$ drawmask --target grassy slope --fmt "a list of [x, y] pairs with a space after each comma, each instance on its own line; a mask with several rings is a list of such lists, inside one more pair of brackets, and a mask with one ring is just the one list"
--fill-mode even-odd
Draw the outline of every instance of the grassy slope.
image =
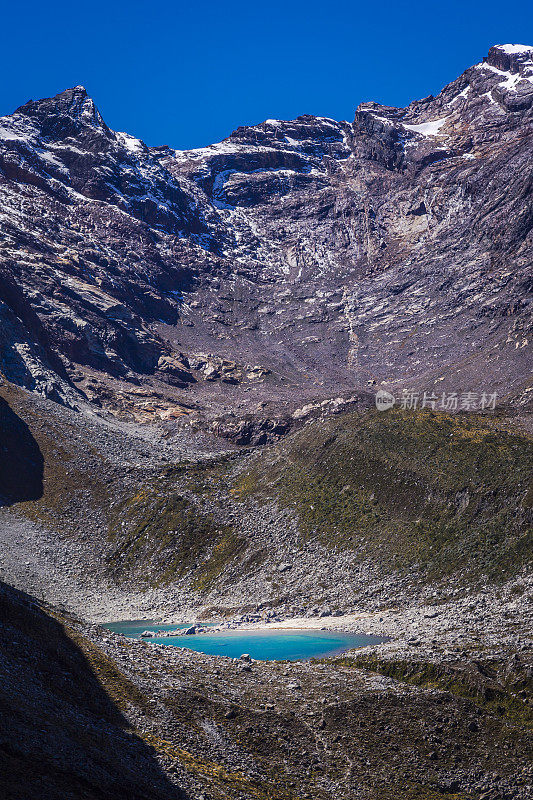
[[[273, 500], [296, 515], [303, 542], [314, 537], [330, 548], [347, 548], [375, 561], [385, 574], [391, 570], [407, 570], [418, 563], [430, 579], [456, 572], [474, 577], [483, 573], [494, 579], [513, 575], [531, 560], [532, 442], [525, 434], [508, 432], [498, 418], [401, 411], [353, 413], [312, 423], [281, 442], [235, 460], [225, 457], [206, 463], [185, 463], [162, 468], [160, 472], [125, 474], [117, 471], [80, 431], [46, 413], [29, 394], [5, 384], [0, 393], [27, 426], [43, 457], [43, 497], [16, 504], [19, 511], [36, 520], [74, 532], [92, 510], [110, 533], [109, 568], [119, 581], [134, 575], [153, 584], [166, 584], [183, 577], [201, 592], [233, 579], [233, 567], [247, 570], [247, 538], [235, 521], [246, 513], [253, 524], [264, 502]], [[224, 514], [228, 509], [234, 512], [233, 520]]]
[[[123, 499], [112, 509], [115, 521], [111, 528], [111, 536], [117, 547], [109, 561], [120, 562], [120, 574], [125, 575], [137, 569], [140, 562], [145, 565], [145, 576], [151, 584], [164, 585], [188, 573], [192, 575], [192, 586], [199, 590], [208, 589], [219, 575], [226, 564], [241, 552], [246, 542], [236, 532], [233, 526], [220, 521], [217, 516], [202, 509], [196, 501], [194, 488], [191, 495], [190, 482], [198, 471], [193, 467], [183, 470], [179, 468], [163, 473], [159, 479], [147, 484], [133, 496]], [[122, 523], [126, 525], [127, 535], [119, 535], [119, 527]], [[204, 484], [195, 490], [201, 495]]]
[[531, 560], [532, 442], [523, 435], [506, 433], [493, 418], [460, 415], [452, 416], [427, 412], [411, 413], [393, 411], [384, 413], [352, 414], [311, 425], [256, 457], [252, 465], [241, 474], [235, 487], [242, 497], [276, 497], [281, 504], [297, 511], [303, 537], [315, 536], [328, 546], [354, 549], [388, 567], [403, 568], [419, 562], [432, 577], [459, 570], [474, 573], [483, 572], [494, 578], [514, 573]]
[[[89, 529], [91, 535], [99, 535], [91, 520], [96, 520], [104, 531], [109, 530], [109, 569], [119, 581], [133, 575], [151, 585], [162, 585], [191, 572], [194, 589], [208, 589], [229, 562], [242, 550], [244, 542], [231, 525], [221, 523], [217, 517], [201, 508], [201, 499], [228, 469], [224, 459], [207, 465], [186, 463], [162, 469], [155, 477], [151, 471], [122, 471], [110, 463], [82, 427], [62, 418], [60, 413], [52, 415], [37, 397], [7, 383], [0, 387], [0, 447], [9, 449], [9, 462], [0, 473], [0, 496], [12, 487], [7, 480], [12, 474], [19, 477], [15, 483], [19, 491], [16, 510], [32, 520], [74, 536], [79, 534], [81, 528]], [[27, 464], [30, 458], [36, 463], [29, 484]], [[21, 438], [18, 428], [26, 430], [25, 439]]]
[[381, 565], [382, 571], [409, 570], [416, 564], [432, 579], [459, 572], [471, 580], [484, 573], [494, 580], [511, 576], [531, 561], [532, 443], [526, 435], [507, 431], [498, 419], [468, 415], [447, 415], [424, 412], [355, 413], [317, 422], [276, 444], [233, 462], [224, 458], [208, 464], [185, 464], [166, 469], [158, 478], [115, 507], [116, 518], [126, 522], [128, 533], [117, 538], [117, 551], [126, 570], [135, 571], [138, 563], [146, 564], [153, 583], [166, 583], [190, 573], [194, 589], [205, 590], [228, 578], [232, 563], [242, 559], [248, 543], [234, 524], [225, 524], [216, 507], [233, 507], [238, 515], [260, 516], [262, 504], [273, 499], [296, 514], [303, 542], [314, 537], [331, 549], [351, 549]]

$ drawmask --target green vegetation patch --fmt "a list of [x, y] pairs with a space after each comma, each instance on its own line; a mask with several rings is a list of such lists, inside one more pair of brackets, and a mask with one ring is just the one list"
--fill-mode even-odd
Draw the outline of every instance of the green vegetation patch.
[[394, 569], [420, 564], [432, 578], [459, 570], [503, 578], [518, 571], [533, 555], [530, 504], [533, 451], [531, 438], [503, 430], [496, 421], [486, 417], [418, 412], [355, 413], [311, 424], [293, 436], [255, 456], [250, 465], [240, 473], [234, 484], [234, 494], [242, 499], [276, 499], [283, 506], [295, 509], [303, 538], [316, 537], [326, 546], [353, 549]]
[[513, 723], [533, 728], [533, 680], [525, 669], [509, 671], [504, 664], [474, 662], [463, 667], [425, 662], [380, 659], [372, 656], [358, 656], [339, 659], [342, 665], [372, 671], [421, 688], [447, 691], [456, 696], [470, 700], [481, 706], [487, 711], [491, 711]]
[[228, 792], [239, 792], [251, 800], [301, 800], [304, 795], [294, 793], [274, 784], [269, 784], [263, 781], [252, 780], [239, 771], [229, 769], [223, 765], [201, 756], [194, 755], [190, 752], [174, 745], [170, 742], [150, 734], [142, 734], [144, 741], [152, 747], [157, 752], [163, 754], [172, 761], [178, 762], [188, 771], [205, 782], [213, 796], [220, 800], [228, 797]]
[[207, 590], [244, 547], [244, 540], [237, 535], [233, 526], [219, 522], [213, 513], [206, 512], [191, 499], [170, 488], [168, 482], [157, 485], [150, 485], [115, 506], [112, 535], [119, 544], [109, 559], [119, 573], [126, 574], [144, 569], [146, 579], [153, 584], [165, 585], [189, 573], [193, 572], [193, 586]]

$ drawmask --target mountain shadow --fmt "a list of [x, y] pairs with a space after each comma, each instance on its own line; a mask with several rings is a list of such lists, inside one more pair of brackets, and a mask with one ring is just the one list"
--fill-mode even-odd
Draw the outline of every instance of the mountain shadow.
[[154, 751], [136, 735], [121, 711], [119, 706], [136, 707], [139, 714], [148, 713], [148, 700], [132, 682], [118, 670], [116, 664], [95, 646], [42, 610], [30, 596], [0, 583], [0, 796], [5, 800], [124, 800], [186, 800], [187, 796], [168, 779], [157, 762]]
[[43, 496], [43, 481], [44, 461], [43, 456], [38, 445], [25, 422], [13, 411], [4, 398], [0, 397], [0, 506], [28, 500], [36, 500]]

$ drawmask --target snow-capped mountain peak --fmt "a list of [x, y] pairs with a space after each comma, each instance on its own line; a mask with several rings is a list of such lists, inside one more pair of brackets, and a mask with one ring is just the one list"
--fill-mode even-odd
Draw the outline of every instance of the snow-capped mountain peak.
[[[47, 99], [31, 101], [0, 121], [0, 190], [2, 233], [0, 252], [0, 369], [24, 386], [41, 387], [46, 368], [76, 379], [79, 389], [94, 397], [87, 375], [92, 370], [102, 384], [133, 372], [165, 396], [167, 383], [184, 381], [185, 363], [172, 352], [213, 353], [263, 364], [291, 381], [314, 374], [317, 385], [365, 386], [375, 380], [420, 382], [428, 373], [446, 377], [448, 359], [465, 365], [467, 382], [479, 380], [494, 361], [508, 390], [521, 373], [525, 306], [523, 297], [533, 244], [530, 206], [533, 87], [533, 49], [524, 45], [495, 45], [483, 62], [470, 68], [440, 92], [399, 109], [368, 102], [359, 107], [352, 122], [305, 115], [290, 121], [274, 120], [237, 129], [220, 144], [186, 151], [149, 146], [130, 134], [111, 131], [82, 85]], [[112, 406], [116, 385], [100, 395]], [[173, 326], [171, 334], [159, 332], [160, 322]]]

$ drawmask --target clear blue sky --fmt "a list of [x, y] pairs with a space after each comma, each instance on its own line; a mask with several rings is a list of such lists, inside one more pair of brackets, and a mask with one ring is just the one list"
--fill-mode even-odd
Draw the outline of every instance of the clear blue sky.
[[197, 2], [91, 0], [81, 3], [72, 0], [16, 1], [2, 4], [0, 114], [9, 113], [29, 99], [52, 95], [70, 86], [84, 84], [110, 126], [134, 134], [152, 145], [166, 143], [179, 148], [201, 146], [224, 138], [239, 125], [257, 123], [267, 118], [289, 119], [305, 113], [351, 120], [358, 102], [370, 99], [396, 106], [435, 92], [473, 63], [481, 60], [492, 43], [533, 43], [533, 1], [505, 2], [490, 0], [456, 0], [452, 2], [381, 0], [323, 2], [296, 0]]

